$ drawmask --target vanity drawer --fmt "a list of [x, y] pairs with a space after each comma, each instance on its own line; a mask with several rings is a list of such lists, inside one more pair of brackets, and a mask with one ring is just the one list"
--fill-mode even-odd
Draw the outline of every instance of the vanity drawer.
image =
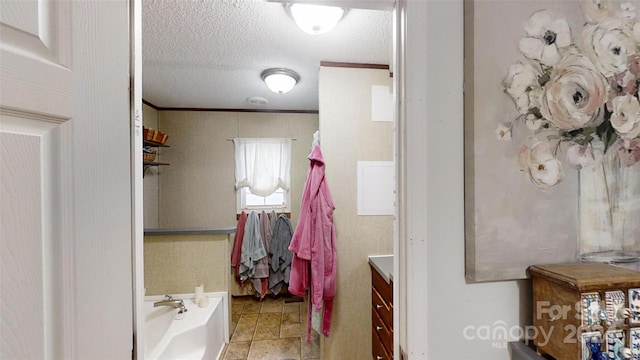
[[371, 265], [372, 289], [371, 293], [372, 297], [372, 354], [374, 360], [393, 359], [394, 348], [393, 337], [393, 282], [387, 282], [383, 276]]
[[377, 332], [373, 328], [372, 333], [372, 354], [374, 360], [392, 360], [393, 358], [385, 349], [380, 338], [379, 337]]
[[373, 329], [378, 335], [383, 345], [388, 352], [392, 353], [393, 349], [393, 334], [388, 325], [383, 322], [376, 309], [372, 307], [372, 325]]
[[391, 329], [393, 325], [393, 310], [392, 305], [382, 299], [382, 297], [375, 288], [372, 288], [372, 305], [389, 329]]
[[377, 290], [383, 300], [388, 304], [392, 303], [393, 292], [391, 284], [386, 282], [384, 278], [373, 268], [371, 268], [372, 279], [372, 283], [373, 287]]

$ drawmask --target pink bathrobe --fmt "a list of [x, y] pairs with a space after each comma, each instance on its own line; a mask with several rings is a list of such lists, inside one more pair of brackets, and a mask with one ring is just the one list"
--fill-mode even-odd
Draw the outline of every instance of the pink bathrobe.
[[[302, 296], [309, 290], [309, 309], [312, 305], [317, 309], [323, 309], [322, 326], [322, 332], [325, 336], [329, 335], [332, 314], [333, 302], [336, 292], [336, 248], [335, 231], [332, 214], [335, 208], [325, 177], [325, 165], [320, 148], [316, 145], [309, 156], [310, 165], [302, 198], [300, 217], [291, 241], [289, 248], [293, 253], [293, 257], [289, 287], [289, 292], [295, 295]], [[307, 331], [307, 341], [310, 340], [312, 310], [308, 312]]]

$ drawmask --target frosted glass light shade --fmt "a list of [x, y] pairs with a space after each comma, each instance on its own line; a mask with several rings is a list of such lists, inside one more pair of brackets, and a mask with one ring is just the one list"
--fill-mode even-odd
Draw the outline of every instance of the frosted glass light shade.
[[263, 80], [267, 86], [270, 90], [276, 93], [283, 94], [288, 92], [292, 90], [295, 85], [296, 85], [300, 78], [298, 74], [292, 70], [280, 68], [266, 69], [261, 75]]
[[300, 29], [307, 33], [314, 35], [325, 33], [334, 28], [344, 15], [344, 9], [337, 7], [326, 6], [306, 4], [294, 4], [289, 7], [291, 15]]

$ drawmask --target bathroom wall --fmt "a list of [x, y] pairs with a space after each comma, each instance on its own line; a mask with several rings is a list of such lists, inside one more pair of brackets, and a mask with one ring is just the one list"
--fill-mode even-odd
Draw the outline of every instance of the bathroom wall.
[[362, 359], [371, 356], [371, 278], [367, 256], [393, 253], [393, 216], [357, 216], [357, 161], [393, 161], [393, 122], [371, 122], [371, 85], [385, 85], [392, 89], [392, 80], [388, 70], [330, 67], [321, 66], [319, 76], [320, 126], [321, 146], [326, 164], [326, 176], [336, 207], [334, 214], [337, 242], [337, 294], [335, 300], [331, 335], [322, 342], [323, 359]]
[[[166, 143], [169, 147], [159, 149], [158, 161], [167, 162], [171, 165], [147, 169], [145, 176], [145, 228], [224, 228], [236, 226], [236, 199], [234, 187], [234, 172], [233, 143], [226, 140], [235, 137], [289, 137], [297, 139], [292, 143], [291, 192], [291, 215], [293, 226], [297, 222], [304, 183], [309, 164], [308, 158], [313, 135], [318, 128], [318, 115], [301, 113], [273, 113], [206, 111], [157, 111], [150, 107], [145, 107], [145, 126], [154, 127], [153, 122], [157, 118], [156, 128], [170, 135]], [[222, 279], [217, 279], [221, 272], [219, 266], [228, 260], [229, 252], [220, 239], [200, 241], [190, 237], [153, 237], [145, 236], [145, 283], [147, 294], [174, 293], [184, 290], [193, 291], [192, 283], [196, 281], [205, 282], [205, 290], [218, 287]], [[192, 264], [200, 264], [204, 257], [209, 259], [205, 273], [212, 275], [201, 280], [193, 272]], [[231, 294], [237, 295], [245, 293], [235, 282], [231, 282]], [[233, 233], [229, 242], [233, 244]], [[227, 271], [223, 264], [222, 271]]]
[[229, 243], [227, 234], [214, 234], [212, 235], [169, 235], [145, 236], [144, 249], [145, 285], [146, 295], [156, 295], [190, 293], [194, 293], [194, 287], [203, 284], [206, 292], [227, 291], [230, 268], [228, 264]]
[[166, 143], [171, 147], [161, 149], [160, 160], [172, 164], [157, 169], [159, 191], [158, 196], [158, 227], [163, 228], [188, 227], [228, 227], [236, 224], [236, 198], [234, 186], [234, 172], [233, 143], [227, 139], [238, 137], [291, 137], [297, 139], [292, 145], [291, 190], [292, 220], [295, 224], [299, 211], [301, 194], [309, 163], [307, 159], [309, 152], [313, 134], [318, 128], [318, 114], [205, 111], [158, 111], [158, 128], [170, 135]]

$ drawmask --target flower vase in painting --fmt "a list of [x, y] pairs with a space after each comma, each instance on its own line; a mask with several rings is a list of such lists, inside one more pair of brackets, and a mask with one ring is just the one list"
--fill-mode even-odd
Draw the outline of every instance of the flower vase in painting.
[[570, 27], [568, 22], [563, 16], [544, 9], [535, 12], [524, 22], [524, 33], [518, 44], [522, 59], [508, 68], [503, 83], [506, 94], [511, 97], [519, 114], [512, 122], [498, 124], [496, 134], [499, 140], [512, 141], [513, 131], [525, 130], [527, 134], [519, 137], [523, 140], [517, 155], [519, 167], [533, 185], [544, 191], [562, 182], [566, 171], [579, 171], [579, 202], [577, 206], [579, 215], [578, 250], [580, 260], [607, 262], [637, 261], [640, 257], [640, 154], [640, 104], [638, 90], [640, 82], [640, 25], [635, 7], [632, 3], [600, 0], [582, 0], [580, 4], [585, 22], [579, 29]]

